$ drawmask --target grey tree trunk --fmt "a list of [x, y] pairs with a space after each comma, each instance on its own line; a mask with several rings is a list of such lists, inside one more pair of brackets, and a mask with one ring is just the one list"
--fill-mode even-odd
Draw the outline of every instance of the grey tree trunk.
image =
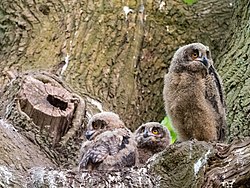
[[[250, 124], [249, 76], [250, 36], [250, 4], [248, 0], [236, 1], [224, 0], [218, 1], [212, 0], [200, 1], [190, 6], [180, 0], [162, 1], [102, 1], [98, 2], [78, 0], [72, 1], [19, 1], [1, 0], [0, 5], [0, 67], [1, 71], [0, 78], [1, 90], [0, 111], [2, 119], [0, 123], [0, 187], [48, 187], [52, 186], [63, 187], [78, 186], [94, 187], [207, 187], [249, 187], [250, 181], [249, 138], [235, 141], [231, 145], [191, 141], [172, 145], [163, 152], [154, 157], [145, 168], [124, 169], [120, 172], [80, 173], [76, 170], [80, 145], [83, 140], [82, 133], [89, 116], [102, 109], [117, 112], [129, 128], [134, 129], [144, 122], [151, 121], [159, 121], [165, 116], [162, 97], [163, 79], [174, 51], [183, 44], [198, 41], [210, 46], [216, 66], [223, 79], [228, 109], [229, 141], [249, 136]], [[47, 112], [53, 107], [53, 100], [59, 100], [62, 106], [72, 103], [73, 107], [66, 116], [57, 118], [53, 113], [40, 113], [44, 110], [32, 103], [26, 103], [29, 99], [20, 94], [29, 76], [37, 80], [42, 87], [57, 87], [70, 93], [70, 99], [43, 95], [41, 101], [51, 102]], [[62, 128], [58, 122], [65, 122], [70, 119]], [[51, 119], [50, 123], [44, 124], [45, 119]]]

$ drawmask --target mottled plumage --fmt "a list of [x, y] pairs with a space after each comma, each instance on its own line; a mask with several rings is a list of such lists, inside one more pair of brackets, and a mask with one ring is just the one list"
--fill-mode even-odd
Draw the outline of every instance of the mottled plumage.
[[138, 155], [136, 143], [133, 135], [130, 130], [126, 128], [124, 124], [120, 119], [118, 115], [111, 112], [103, 112], [97, 114], [92, 117], [88, 123], [87, 128], [86, 135], [87, 141], [83, 143], [80, 153], [80, 160], [79, 169], [92, 170], [115, 170], [133, 166], [137, 163]]
[[157, 122], [149, 122], [145, 124], [142, 124], [135, 132], [135, 137], [137, 144], [139, 155], [139, 163], [141, 164], [145, 164], [150, 157], [159, 152], [165, 149], [170, 143], [171, 138], [168, 129], [159, 123]]
[[209, 48], [200, 43], [194, 43], [182, 47], [177, 50], [171, 62], [168, 74], [165, 75], [163, 95], [165, 105], [165, 109], [173, 124], [178, 134], [178, 140], [183, 141], [194, 138], [198, 140], [211, 141], [221, 141], [225, 140], [226, 129], [225, 110], [225, 104], [223, 96], [222, 85], [220, 78], [214, 67]]

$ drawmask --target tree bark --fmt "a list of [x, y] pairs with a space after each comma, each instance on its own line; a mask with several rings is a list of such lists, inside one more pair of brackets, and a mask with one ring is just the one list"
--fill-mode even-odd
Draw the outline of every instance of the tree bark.
[[20, 110], [21, 110], [25, 113], [31, 118], [35, 125], [39, 127], [41, 132], [46, 131], [49, 135], [49, 136], [53, 138], [53, 142], [52, 143], [54, 147], [58, 143], [62, 136], [69, 130], [71, 121], [73, 117], [76, 106], [75, 105], [73, 96], [65, 89], [61, 87], [54, 86], [50, 83], [46, 83], [31, 76], [25, 76], [22, 86], [18, 95], [18, 102], [20, 106]]
[[[0, 57], [2, 63], [1, 70], [18, 69], [22, 71], [33, 69], [45, 69], [57, 73], [65, 79], [80, 96], [89, 95], [100, 100], [104, 109], [108, 109], [117, 112], [131, 129], [135, 129], [142, 123], [149, 121], [161, 121], [165, 114], [162, 100], [163, 78], [173, 54], [179, 46], [192, 42], [200, 41], [210, 46], [215, 59], [217, 55], [224, 47], [223, 37], [228, 31], [230, 20], [234, 8], [232, 2], [227, 0], [216, 1], [218, 0], [199, 1], [191, 7], [180, 0], [164, 1], [126, 1], [116, 2], [102, 1], [98, 2], [78, 0], [72, 1], [48, 1], [42, 2], [26, 0], [22, 1], [1, 0], [0, 9], [2, 13], [1, 25], [3, 34]], [[132, 10], [127, 14], [123, 9], [127, 7]], [[141, 5], [145, 6], [144, 11], [140, 10]]]
[[[53, 163], [46, 161], [39, 163], [45, 166], [39, 166], [36, 162], [32, 168], [20, 170], [17, 166], [4, 166], [1, 159], [0, 174], [1, 186], [4, 187], [88, 187], [164, 187], [174, 187], [178, 188], [189, 187], [213, 187], [249, 187], [250, 177], [250, 138], [243, 141], [237, 141], [230, 145], [212, 143], [208, 143], [201, 141], [189, 141], [172, 145], [160, 153], [153, 156], [146, 166], [142, 168], [136, 168], [124, 169], [120, 171], [95, 171], [91, 173], [85, 172], [80, 172], [73, 170], [59, 170], [54, 167]], [[38, 155], [33, 155], [33, 152], [39, 152], [39, 148], [33, 148], [23, 147], [23, 152], [32, 151], [31, 155], [28, 155], [26, 160], [21, 159], [23, 165], [27, 163], [29, 156], [44, 158]], [[20, 134], [11, 132], [11, 136]], [[20, 144], [20, 141], [14, 141], [14, 144]], [[9, 128], [5, 128], [4, 131], [10, 132]], [[10, 138], [10, 143], [14, 140]], [[14, 154], [15, 150], [11, 152]], [[19, 135], [19, 138], [23, 137]]]
[[[1, 117], [10, 122], [25, 136], [31, 141], [38, 146], [59, 166], [76, 166], [78, 162], [78, 154], [80, 149], [81, 143], [84, 139], [82, 136], [84, 127], [88, 118], [86, 115], [86, 102], [88, 98], [82, 98], [76, 94], [59, 78], [52, 74], [45, 72], [27, 72], [27, 73], [17, 75], [12, 80], [3, 90], [0, 102], [1, 112]], [[88, 112], [91, 117], [92, 108], [96, 110], [95, 106], [88, 105]], [[53, 100], [50, 98], [54, 97]]]
[[[199, 0], [194, 4], [190, 6], [179, 0], [166, 1], [106, 2], [83, 1], [79, 0], [71, 1], [52, 1], [39, 2], [27, 0], [21, 1], [14, 1], [2, 0], [0, 4], [0, 43], [1, 95], [0, 106], [1, 110], [0, 135], [1, 140], [0, 155], [0, 187], [28, 187], [71, 186], [130, 187], [248, 187], [250, 180], [249, 139], [236, 141], [229, 145], [192, 141], [172, 145], [163, 152], [153, 157], [145, 168], [135, 168], [119, 172], [79, 173], [73, 169], [77, 166], [80, 145], [83, 140], [82, 135], [84, 126], [92, 114], [102, 110], [110, 110], [118, 113], [129, 128], [134, 129], [144, 122], [161, 120], [164, 116], [163, 102], [162, 97], [163, 77], [174, 52], [178, 47], [184, 44], [198, 41], [210, 46], [215, 64], [223, 78], [228, 108], [229, 141], [248, 136], [250, 128], [249, 119], [250, 114], [249, 87], [249, 29], [250, 1], [244, 0], [235, 2], [223, 0], [219, 1], [211, 0], [205, 1]], [[73, 96], [74, 109], [72, 118], [59, 136], [43, 131], [32, 115], [26, 112], [18, 97], [26, 76], [31, 76], [39, 80], [45, 80], [43, 84], [52, 83], [58, 87], [64, 89]], [[46, 70], [47, 72], [33, 72], [35, 70]], [[6, 124], [6, 120], [15, 126]], [[27, 69], [33, 71], [26, 73]], [[129, 10], [128, 14], [123, 10]], [[60, 128], [58, 123], [55, 127]]]
[[250, 23], [250, 3], [248, 0], [244, 0], [236, 3], [236, 9], [234, 14], [231, 20], [230, 29], [226, 37], [227, 42], [219, 57], [217, 61], [219, 71], [223, 79], [227, 102], [227, 115], [229, 130], [229, 140], [231, 141], [235, 138], [243, 138], [250, 135], [250, 99], [249, 97], [250, 81], [249, 77], [250, 73], [249, 60], [250, 62], [250, 35], [249, 31]]

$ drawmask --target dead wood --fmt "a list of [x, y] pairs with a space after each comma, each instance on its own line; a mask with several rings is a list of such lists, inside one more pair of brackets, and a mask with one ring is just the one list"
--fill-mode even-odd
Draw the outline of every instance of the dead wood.
[[49, 136], [53, 138], [53, 142], [52, 143], [54, 147], [65, 134], [69, 130], [71, 121], [72, 120], [76, 105], [74, 103], [74, 99], [72, 95], [65, 89], [61, 87], [57, 87], [50, 84], [52, 83], [44, 83], [41, 81], [36, 79], [31, 76], [26, 76], [23, 82], [22, 86], [18, 95], [18, 101], [20, 104], [21, 110], [29, 116], [35, 124], [39, 127], [41, 132], [46, 132]]
[[75, 93], [59, 78], [54, 75], [47, 72], [27, 72], [12, 78], [12, 81], [7, 84], [2, 91], [1, 106], [1, 116], [6, 120], [10, 122], [26, 137], [41, 148], [54, 162], [60, 165], [75, 165], [78, 160], [78, 154], [79, 148], [83, 139], [82, 135], [85, 122], [88, 121], [86, 116], [86, 100], [82, 98]]

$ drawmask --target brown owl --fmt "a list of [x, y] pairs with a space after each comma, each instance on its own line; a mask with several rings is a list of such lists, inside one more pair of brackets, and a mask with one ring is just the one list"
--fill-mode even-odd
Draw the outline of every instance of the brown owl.
[[92, 171], [93, 170], [116, 170], [121, 169], [125, 167], [130, 167], [136, 165], [138, 159], [138, 155], [136, 143], [133, 135], [130, 130], [126, 128], [123, 122], [122, 122], [117, 114], [110, 112], [103, 112], [94, 115], [88, 123], [87, 128], [86, 134], [87, 141], [83, 143], [80, 153], [80, 158], [79, 169], [82, 170], [83, 169]]
[[226, 128], [225, 104], [223, 96], [222, 85], [221, 80], [213, 65], [213, 62], [209, 48], [200, 43], [193, 43], [179, 48], [175, 53], [170, 65], [168, 74], [165, 75], [163, 95], [165, 105], [165, 109], [173, 124], [178, 134], [179, 141], [183, 141], [195, 138], [196, 140], [213, 141], [221, 141], [225, 140]]
[[165, 149], [170, 143], [171, 139], [170, 134], [167, 128], [157, 122], [149, 122], [145, 124], [142, 124], [135, 132], [135, 137], [137, 144], [139, 155], [139, 163], [141, 164], [145, 164], [150, 157], [159, 152]]

